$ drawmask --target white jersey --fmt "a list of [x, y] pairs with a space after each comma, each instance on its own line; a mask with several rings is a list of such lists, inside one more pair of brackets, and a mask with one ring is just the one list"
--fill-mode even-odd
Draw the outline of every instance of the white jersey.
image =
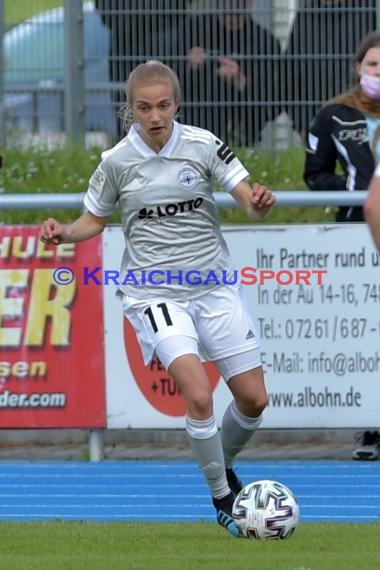
[[[227, 146], [207, 130], [174, 122], [173, 132], [168, 142], [157, 155], [140, 137], [137, 127], [133, 126], [126, 137], [114, 147], [102, 154], [102, 160], [90, 179], [84, 202], [86, 208], [95, 215], [102, 217], [111, 215], [117, 202], [120, 206], [125, 242], [119, 280], [119, 289], [125, 294], [138, 299], [153, 297], [168, 297], [174, 300], [195, 298], [218, 286], [220, 282], [233, 279], [233, 267], [226, 244], [221, 232], [218, 213], [213, 194], [213, 177], [227, 193], [248, 176], [248, 172]], [[207, 279], [211, 271], [215, 272], [217, 279]]]

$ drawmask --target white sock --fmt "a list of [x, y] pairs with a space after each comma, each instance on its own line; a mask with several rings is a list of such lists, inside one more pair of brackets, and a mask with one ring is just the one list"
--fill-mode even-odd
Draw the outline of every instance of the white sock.
[[262, 415], [256, 418], [251, 418], [241, 413], [236, 404], [234, 399], [227, 408], [222, 421], [221, 438], [224, 455], [224, 459], [226, 468], [231, 468], [235, 457], [245, 446], [252, 436], [254, 432], [259, 426], [262, 421]]
[[223, 451], [220, 436], [218, 432], [214, 415], [206, 420], [196, 420], [186, 416], [186, 429], [189, 443], [198, 461], [198, 463], [204, 475], [213, 498], [221, 498], [229, 494], [230, 490], [226, 478]]

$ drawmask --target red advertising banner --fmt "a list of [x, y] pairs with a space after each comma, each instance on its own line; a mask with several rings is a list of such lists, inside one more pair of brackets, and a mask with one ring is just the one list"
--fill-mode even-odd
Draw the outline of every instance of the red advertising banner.
[[106, 422], [103, 308], [102, 287], [93, 282], [86, 284], [83, 278], [85, 267], [102, 266], [101, 241], [100, 236], [79, 244], [61, 244], [57, 246], [47, 246], [38, 239], [39, 226], [2, 226], [0, 230], [0, 428], [103, 428]]

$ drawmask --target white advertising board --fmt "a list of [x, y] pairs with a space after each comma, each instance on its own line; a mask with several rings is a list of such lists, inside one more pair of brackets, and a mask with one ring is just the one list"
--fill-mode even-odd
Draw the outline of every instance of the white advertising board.
[[[242, 281], [261, 341], [261, 351], [269, 397], [269, 405], [264, 415], [263, 428], [355, 428], [380, 427], [380, 260], [365, 224], [343, 224], [339, 225], [240, 226], [223, 229], [238, 274]], [[136, 342], [125, 328], [120, 301], [115, 298], [115, 285], [104, 285], [107, 412], [107, 427], [112, 428], [182, 428], [184, 424], [182, 399], [168, 375], [156, 361], [148, 369], [142, 366]], [[103, 270], [118, 270], [124, 245], [121, 228], [107, 228], [103, 236]], [[230, 397], [223, 380], [212, 369], [209, 375], [213, 384], [216, 416], [219, 423]]]

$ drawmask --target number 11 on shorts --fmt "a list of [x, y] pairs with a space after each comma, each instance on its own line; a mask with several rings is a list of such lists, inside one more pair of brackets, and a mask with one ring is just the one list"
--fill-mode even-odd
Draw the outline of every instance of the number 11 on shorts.
[[[160, 303], [155, 306], [161, 310], [167, 326], [173, 326], [173, 323], [169, 314], [169, 312], [166, 303]], [[155, 319], [153, 314], [152, 307], [148, 307], [144, 312], [148, 317], [154, 333], [158, 333], [158, 327]]]

